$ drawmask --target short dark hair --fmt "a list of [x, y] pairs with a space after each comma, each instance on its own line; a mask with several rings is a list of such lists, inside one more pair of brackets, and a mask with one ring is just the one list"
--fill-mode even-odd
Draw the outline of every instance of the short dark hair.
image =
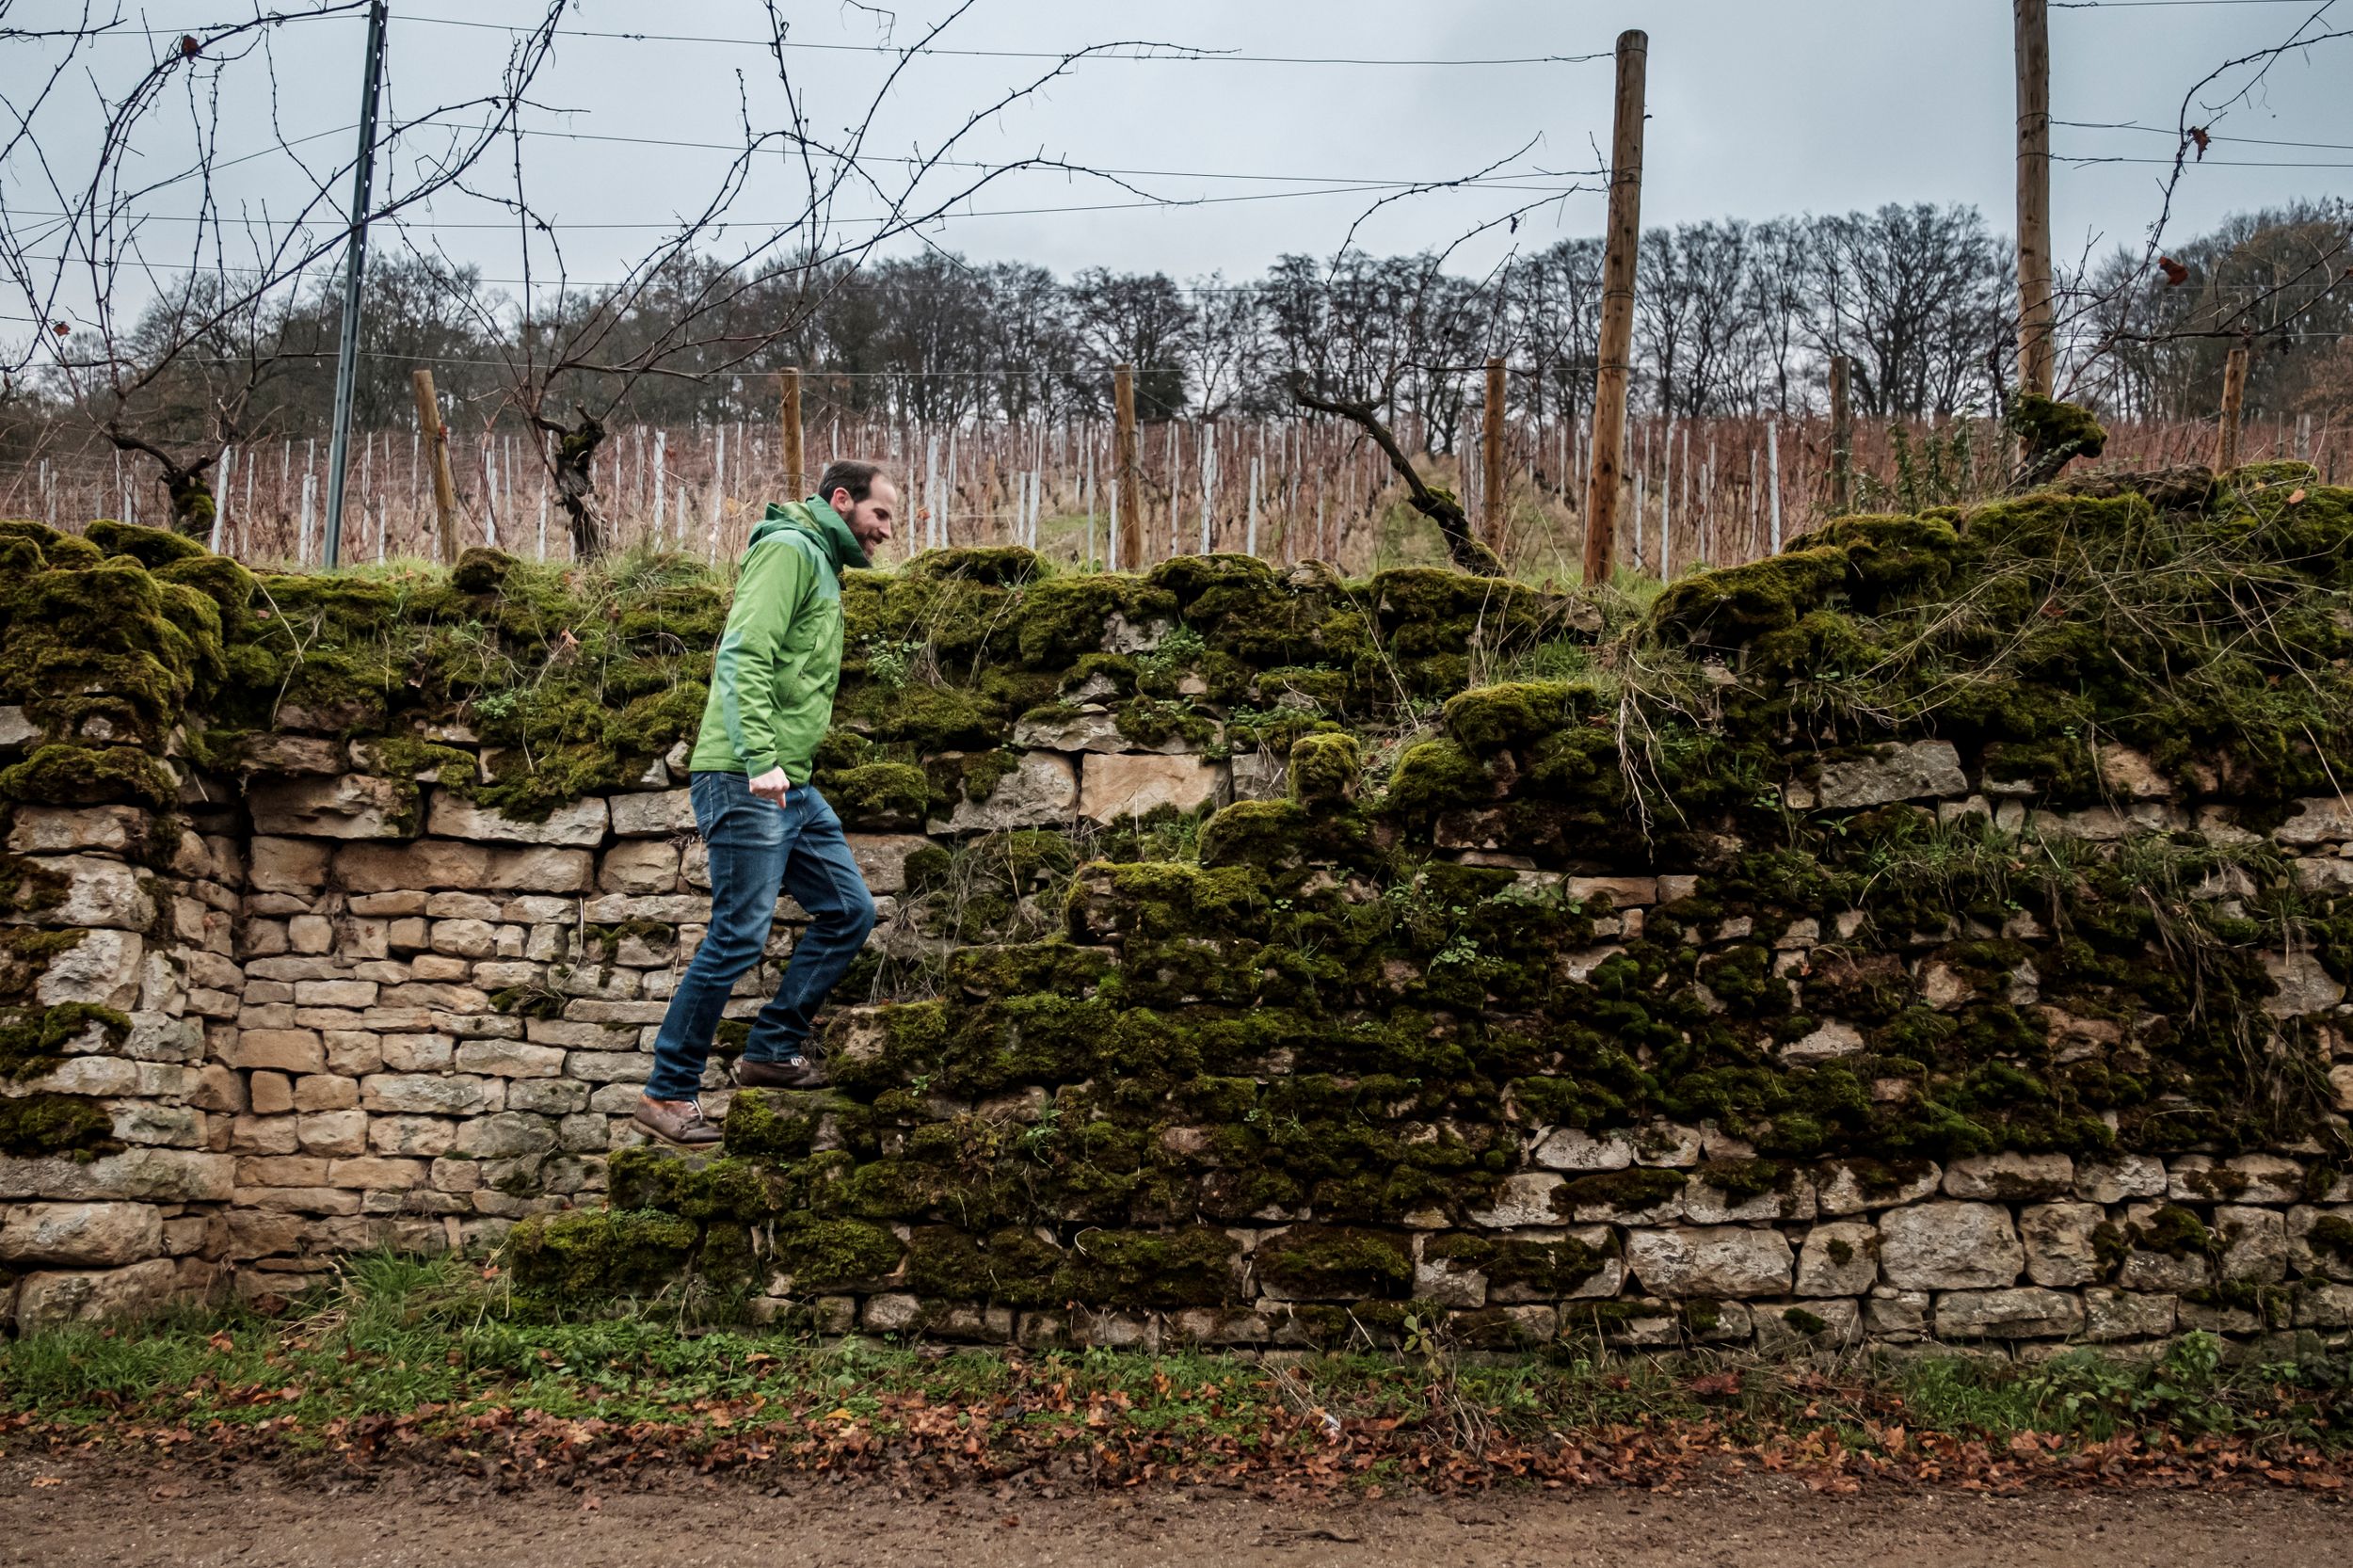
[[837, 489], [847, 489], [854, 503], [869, 500], [872, 482], [885, 472], [880, 464], [856, 459], [838, 459], [828, 464], [819, 477], [815, 493], [818, 498], [828, 502]]

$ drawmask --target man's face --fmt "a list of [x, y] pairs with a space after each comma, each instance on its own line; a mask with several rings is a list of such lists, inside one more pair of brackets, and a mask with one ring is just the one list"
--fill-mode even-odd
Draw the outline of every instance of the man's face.
[[899, 500], [895, 486], [888, 479], [878, 476], [871, 483], [869, 496], [865, 501], [853, 503], [847, 488], [838, 488], [829, 499], [829, 504], [843, 520], [863, 549], [871, 555], [878, 546], [891, 540]]

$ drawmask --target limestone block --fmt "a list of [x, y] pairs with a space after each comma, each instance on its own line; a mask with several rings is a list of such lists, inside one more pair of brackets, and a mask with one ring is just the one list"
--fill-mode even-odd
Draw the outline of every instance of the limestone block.
[[543, 822], [520, 821], [445, 790], [434, 791], [424, 831], [439, 837], [504, 843], [592, 847], [603, 841], [610, 819], [604, 798], [592, 795], [553, 808]]
[[478, 1078], [420, 1074], [376, 1074], [360, 1080], [361, 1104], [372, 1112], [475, 1115], [497, 1110], [501, 1101], [495, 1081]]
[[456, 1048], [456, 1063], [458, 1072], [513, 1079], [552, 1079], [562, 1075], [566, 1053], [562, 1048], [506, 1040], [480, 1039], [467, 1041]]
[[2264, 1011], [2276, 1018], [2298, 1017], [2326, 1011], [2345, 999], [2345, 986], [2335, 979], [2310, 950], [2301, 949], [2287, 952], [2265, 952], [2262, 963], [2274, 986], [2274, 993], [2263, 1001]]
[[458, 1123], [437, 1117], [419, 1114], [394, 1114], [375, 1116], [369, 1123], [367, 1147], [376, 1155], [428, 1158], [446, 1154], [454, 1146]]
[[322, 1156], [356, 1155], [366, 1151], [369, 1127], [368, 1112], [358, 1108], [298, 1114], [296, 1118], [298, 1146], [309, 1153]]
[[477, 919], [436, 920], [431, 929], [430, 945], [435, 952], [469, 959], [490, 958], [497, 949], [496, 929], [488, 922]]
[[1878, 1282], [1879, 1240], [1877, 1226], [1866, 1221], [1830, 1221], [1812, 1225], [1800, 1251], [1794, 1285], [1795, 1295], [1811, 1298], [1864, 1295]]
[[1843, 1021], [1831, 1018], [1804, 1035], [1783, 1047], [1780, 1054], [1783, 1061], [1794, 1064], [1806, 1064], [1859, 1053], [1865, 1048], [1861, 1032]]
[[2296, 813], [2275, 829], [2272, 836], [2281, 844], [2301, 848], [2353, 840], [2353, 806], [2341, 796], [2299, 799]]
[[1016, 722], [1011, 741], [1015, 746], [1067, 753], [1115, 754], [1123, 753], [1176, 755], [1193, 750], [1193, 744], [1176, 735], [1156, 744], [1132, 740], [1119, 731], [1115, 714], [1099, 705], [1088, 704], [1057, 715], [1026, 715]]
[[50, 855], [94, 851], [121, 855], [145, 845], [153, 820], [145, 809], [125, 805], [77, 808], [25, 803], [16, 806], [6, 844], [9, 853], [19, 855]]
[[1593, 1172], [1623, 1169], [1636, 1163], [1636, 1150], [1631, 1139], [1620, 1133], [1591, 1134], [1580, 1128], [1561, 1128], [1549, 1132], [1537, 1145], [1532, 1156], [1536, 1163], [1553, 1170]]
[[1944, 1291], [1937, 1296], [1934, 1309], [1936, 1332], [1940, 1338], [1956, 1340], [1984, 1338], [2012, 1339], [2062, 1338], [2076, 1335], [2085, 1324], [2084, 1304], [2074, 1292], [2034, 1287]]
[[1750, 1305], [1757, 1353], [1769, 1357], [1790, 1356], [1810, 1351], [1855, 1345], [1863, 1336], [1861, 1304], [1851, 1299], [1812, 1298], [1792, 1304], [1760, 1303]]
[[2112, 793], [2129, 799], [2143, 800], [2169, 798], [2175, 792], [2172, 782], [2159, 772], [2145, 753], [2127, 747], [2104, 745], [2098, 750], [2097, 766], [2103, 782]]
[[358, 1103], [358, 1085], [352, 1079], [330, 1073], [301, 1077], [293, 1082], [291, 1096], [293, 1109], [298, 1112], [318, 1112], [354, 1108]]
[[1785, 1220], [1811, 1220], [1817, 1214], [1815, 1188], [1794, 1170], [1785, 1170], [1787, 1188], [1771, 1188], [1754, 1194], [1725, 1190], [1709, 1179], [1709, 1166], [1699, 1166], [1683, 1192], [1684, 1217], [1694, 1224], [1710, 1225]]
[[379, 986], [374, 982], [352, 979], [298, 981], [295, 984], [295, 1001], [298, 1007], [363, 1008], [374, 1005], [377, 1000]]
[[1856, 1214], [1874, 1209], [1913, 1203], [1937, 1192], [1942, 1182], [1942, 1169], [1932, 1161], [1881, 1161], [1865, 1160], [1834, 1160], [1817, 1167], [1816, 1181], [1819, 1212], [1826, 1216]]
[[257, 836], [248, 841], [247, 885], [253, 892], [308, 895], [325, 886], [331, 846], [312, 840], [265, 836]]
[[2172, 1294], [2151, 1294], [2113, 1288], [2094, 1288], [2082, 1293], [2085, 1311], [2084, 1337], [2098, 1342], [2169, 1336], [2175, 1331], [2178, 1301]]
[[102, 928], [86, 931], [79, 943], [52, 956], [35, 984], [35, 1000], [45, 1006], [80, 1001], [126, 1011], [137, 1005], [146, 952], [145, 939], [136, 932]]
[[920, 834], [866, 834], [851, 833], [844, 836], [870, 891], [877, 895], [899, 894], [906, 889], [906, 861], [913, 853], [929, 845], [930, 840]]
[[226, 1200], [233, 1189], [233, 1158], [227, 1154], [160, 1148], [139, 1148], [86, 1160], [64, 1158], [0, 1160], [0, 1200], [50, 1199], [65, 1201], [139, 1200], [159, 1203], [205, 1202]]
[[[2299, 1273], [2353, 1283], [2353, 1246], [2332, 1245], [2314, 1241], [2314, 1234], [2324, 1221], [2333, 1218], [2341, 1224], [2353, 1221], [2353, 1207], [2328, 1208], [2313, 1205], [2299, 1205], [2286, 1211], [2284, 1225], [2290, 1259]], [[2339, 1234], [2339, 1227], [2330, 1227], [2331, 1234]]]
[[2277, 1209], [2223, 1204], [2215, 1209], [2212, 1228], [2225, 1248], [2218, 1266], [2221, 1280], [2233, 1283], [2277, 1284], [2286, 1277], [2288, 1255], [2284, 1215]]
[[416, 798], [414, 787], [405, 782], [359, 773], [329, 776], [297, 776], [262, 779], [249, 784], [244, 794], [256, 834], [352, 840], [402, 839], [415, 832]]
[[1900, 1290], [1881, 1286], [1864, 1303], [1863, 1319], [1866, 1331], [1875, 1339], [1901, 1342], [1921, 1339], [1928, 1334], [1928, 1314], [1932, 1299], [1929, 1292]]
[[592, 1083], [642, 1084], [649, 1078], [653, 1063], [650, 1053], [635, 1051], [599, 1051], [573, 1049], [567, 1053], [565, 1071], [569, 1077]]
[[1070, 823], [1080, 800], [1078, 774], [1069, 759], [1048, 751], [1024, 752], [1015, 771], [1000, 779], [985, 801], [976, 802], [959, 797], [948, 823], [932, 824], [934, 832], [964, 833], [1060, 825]]
[[1490, 1207], [1471, 1212], [1468, 1217], [1472, 1224], [1498, 1228], [1556, 1225], [1563, 1217], [1553, 1206], [1553, 1196], [1564, 1185], [1561, 1176], [1541, 1173], [1525, 1173], [1508, 1176], [1498, 1185]]
[[1886, 1279], [1897, 1287], [1925, 1289], [1977, 1289], [2011, 1286], [2025, 1266], [2024, 1250], [2007, 1209], [1994, 1205], [1952, 1201], [1932, 1201], [1889, 1210], [1881, 1216], [1881, 1265]]
[[158, 1257], [107, 1272], [36, 1272], [24, 1278], [18, 1293], [16, 1318], [19, 1334], [38, 1333], [69, 1323], [124, 1320], [152, 1315], [170, 1303], [179, 1270], [171, 1258]]
[[1216, 801], [1224, 785], [1224, 766], [1197, 757], [1101, 754], [1086, 759], [1080, 782], [1080, 814], [1107, 824], [1128, 815], [1142, 816], [1164, 805], [1182, 812], [1190, 812]]
[[2001, 1201], [2056, 1198], [2071, 1192], [2075, 1176], [2072, 1160], [2062, 1153], [2026, 1154], [2006, 1151], [1998, 1154], [1958, 1158], [1946, 1166], [1943, 1187], [1945, 1194], [1955, 1198]]
[[2331, 1284], [2296, 1294], [2293, 1321], [2297, 1328], [2342, 1330], [2353, 1326], [2353, 1287], [2338, 1284]]
[[584, 849], [542, 846], [496, 847], [443, 839], [425, 839], [403, 845], [355, 843], [337, 848], [332, 860], [333, 874], [347, 893], [383, 892], [423, 888], [461, 888], [478, 892], [584, 893], [593, 885], [594, 856]]
[[336, 1160], [331, 1162], [327, 1179], [334, 1187], [362, 1190], [407, 1192], [425, 1184], [429, 1166], [424, 1160], [361, 1156]]
[[2094, 1233], [2105, 1220], [2105, 1210], [2100, 1204], [2068, 1201], [2026, 1207], [2019, 1215], [2019, 1228], [2025, 1251], [2026, 1276], [2037, 1286], [2056, 1288], [2082, 1286], [2094, 1281], [2102, 1272], [2094, 1242]]
[[1263, 749], [1235, 754], [1228, 761], [1230, 796], [1236, 801], [1282, 799], [1288, 795], [1288, 760], [1283, 753]]
[[1645, 1166], [1670, 1168], [1687, 1168], [1697, 1164], [1703, 1157], [1704, 1135], [1701, 1128], [1658, 1119], [1634, 1130], [1632, 1137], [1638, 1163]]
[[653, 895], [673, 892], [679, 882], [680, 856], [677, 844], [659, 839], [624, 840], [603, 854], [597, 885], [602, 890], [610, 893]]
[[2128, 1153], [2077, 1162], [2073, 1194], [2078, 1199], [2093, 1204], [2113, 1204], [2165, 1195], [2169, 1179], [2163, 1161], [2152, 1156]]
[[568, 1116], [584, 1112], [589, 1106], [591, 1091], [585, 1080], [560, 1079], [518, 1079], [508, 1084], [506, 1097], [507, 1109], [547, 1115]]
[[1946, 741], [1924, 741], [1882, 747], [1874, 758], [1823, 764], [1816, 792], [1820, 807], [1830, 809], [1846, 809], [1922, 798], [1966, 795], [1969, 786], [1955, 747]]
[[114, 1267], [154, 1257], [164, 1251], [162, 1209], [149, 1204], [126, 1202], [28, 1203], [0, 1210], [0, 1263], [77, 1267]]
[[1664, 1297], [1738, 1298], [1786, 1294], [1791, 1287], [1794, 1259], [1787, 1239], [1775, 1229], [1745, 1226], [1681, 1226], [1658, 1229], [1638, 1229], [1627, 1232], [1625, 1254], [1629, 1271], [1646, 1291]]
[[157, 909], [139, 885], [139, 872], [123, 862], [88, 856], [27, 857], [23, 863], [26, 870], [64, 879], [64, 891], [56, 901], [31, 911], [8, 913], [0, 918], [5, 923], [39, 923], [54, 926], [103, 927], [143, 933], [154, 924]]
[[695, 832], [696, 825], [689, 790], [681, 789], [615, 796], [610, 803], [612, 831], [620, 838], [656, 838]]
[[326, 1055], [320, 1031], [309, 1029], [240, 1029], [228, 1059], [231, 1065], [245, 1069], [264, 1069], [297, 1074], [318, 1073], [326, 1068]]
[[555, 1124], [549, 1118], [525, 1112], [506, 1112], [460, 1122], [454, 1148], [456, 1153], [476, 1158], [495, 1159], [542, 1153], [556, 1147]]
[[2220, 1162], [2202, 1155], [2179, 1156], [2170, 1161], [2167, 1192], [2176, 1202], [2198, 1203], [2214, 1202], [2284, 1205], [2297, 1202], [2303, 1195], [2304, 1171], [2297, 1161], [2281, 1156], [2259, 1153], [2236, 1156]]
[[18, 750], [31, 745], [40, 740], [43, 732], [40, 728], [28, 720], [22, 705], [0, 705], [0, 749]]

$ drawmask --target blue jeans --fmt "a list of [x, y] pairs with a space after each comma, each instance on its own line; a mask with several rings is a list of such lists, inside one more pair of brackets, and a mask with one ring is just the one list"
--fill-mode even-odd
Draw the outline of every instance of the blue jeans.
[[782, 808], [751, 793], [744, 774], [710, 771], [693, 773], [689, 793], [698, 830], [707, 846], [712, 906], [708, 934], [680, 979], [657, 1038], [654, 1067], [644, 1092], [657, 1100], [696, 1099], [717, 1024], [735, 983], [759, 961], [766, 946], [779, 891], [788, 892], [812, 920], [794, 946], [777, 992], [752, 1022], [744, 1055], [750, 1061], [786, 1061], [804, 1053], [811, 1017], [861, 949], [875, 919], [874, 907], [835, 813], [813, 786], [794, 783]]

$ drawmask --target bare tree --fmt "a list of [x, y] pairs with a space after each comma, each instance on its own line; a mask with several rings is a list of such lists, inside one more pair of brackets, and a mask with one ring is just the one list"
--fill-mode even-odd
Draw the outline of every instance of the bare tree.
[[[224, 103], [276, 103], [284, 30], [358, 13], [366, 0], [312, 0], [165, 36], [152, 32], [142, 13], [90, 2], [68, 26], [0, 31], [25, 68], [0, 94], [11, 124], [0, 143], [0, 168], [11, 172], [0, 200], [0, 280], [38, 328], [0, 357], [0, 375], [10, 385], [36, 378], [116, 446], [154, 460], [183, 528], [210, 519], [213, 502], [204, 475], [221, 440], [250, 438], [245, 415], [280, 359], [264, 329], [275, 303], [299, 289], [306, 270], [336, 255], [345, 241], [350, 160], [319, 160], [315, 138], [289, 139], [271, 116], [271, 149], [288, 182], [289, 205], [266, 216], [230, 212], [218, 196]], [[385, 136], [417, 150], [364, 216], [372, 221], [392, 216], [456, 185], [500, 144], [549, 57], [565, 0], [552, 0], [537, 21], [517, 30], [488, 89], [392, 120]], [[206, 390], [203, 427], [176, 429], [164, 444], [137, 433], [151, 393], [173, 373], [195, 376]], [[181, 233], [152, 207], [164, 193], [189, 200]], [[127, 68], [114, 64], [132, 38], [145, 40], [145, 56]], [[241, 352], [206, 356], [227, 335]]]

